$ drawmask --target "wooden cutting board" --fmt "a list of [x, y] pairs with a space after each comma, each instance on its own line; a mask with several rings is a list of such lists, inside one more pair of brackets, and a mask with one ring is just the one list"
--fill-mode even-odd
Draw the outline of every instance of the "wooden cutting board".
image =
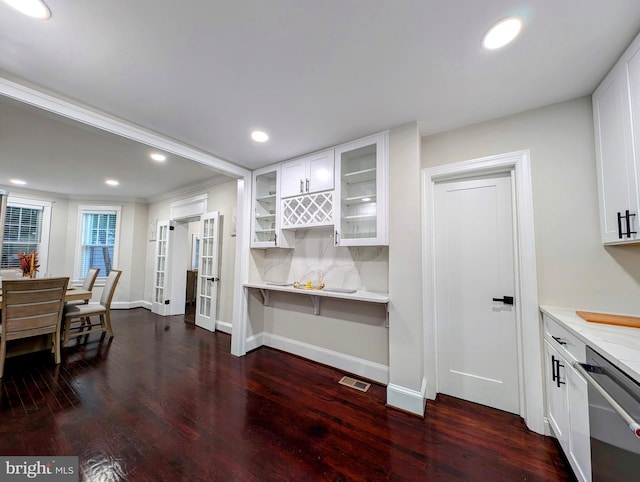
[[605, 313], [599, 313], [583, 311], [576, 311], [577, 315], [589, 322], [593, 322], [607, 324], [640, 328], [640, 317], [607, 314]]

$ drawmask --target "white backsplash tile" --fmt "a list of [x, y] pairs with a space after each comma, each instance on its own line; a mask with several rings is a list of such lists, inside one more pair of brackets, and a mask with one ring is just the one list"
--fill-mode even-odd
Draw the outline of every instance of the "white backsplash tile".
[[318, 228], [317, 229], [299, 230], [295, 233], [295, 247], [291, 249], [267, 249], [263, 256], [254, 256], [256, 272], [261, 281], [292, 283], [296, 281], [303, 283], [309, 281], [315, 284], [321, 281], [328, 287], [384, 292], [388, 292], [388, 247], [334, 247], [333, 228]]

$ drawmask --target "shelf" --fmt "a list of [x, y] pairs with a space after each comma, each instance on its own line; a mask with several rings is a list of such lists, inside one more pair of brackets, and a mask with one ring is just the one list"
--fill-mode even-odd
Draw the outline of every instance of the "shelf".
[[255, 219], [260, 221], [267, 220], [274, 220], [275, 218], [275, 214], [271, 214], [261, 215], [257, 214], [256, 216], [255, 214]]
[[276, 198], [276, 197], [275, 193], [274, 195], [268, 195], [264, 196], [256, 197], [256, 201], [265, 202], [275, 202]]
[[366, 215], [362, 214], [364, 215], [354, 215], [342, 216], [342, 220], [344, 221], [353, 222], [371, 220], [376, 220], [377, 216], [375, 214], [371, 215]]
[[370, 169], [366, 169], [343, 174], [342, 177], [347, 185], [369, 181], [375, 181], [376, 177], [376, 168], [372, 168]]
[[320, 315], [320, 298], [334, 298], [373, 303], [382, 304], [386, 304], [390, 301], [387, 293], [383, 293], [362, 291], [357, 291], [353, 293], [348, 293], [334, 292], [323, 290], [305, 290], [294, 288], [292, 285], [286, 286], [275, 285], [262, 282], [255, 282], [242, 285], [246, 288], [258, 289], [262, 294], [265, 306], [269, 306], [269, 297], [271, 291], [276, 291], [292, 293], [309, 296], [313, 305], [315, 315]]
[[[368, 194], [355, 196], [347, 197], [342, 199], [343, 203], [354, 202], [352, 201], [371, 202], [375, 202], [376, 200], [376, 195], [375, 193], [373, 194]], [[362, 200], [367, 198], [370, 200], [368, 201], [362, 201]]]
[[274, 233], [275, 231], [275, 229], [255, 229], [254, 232], [257, 233]]

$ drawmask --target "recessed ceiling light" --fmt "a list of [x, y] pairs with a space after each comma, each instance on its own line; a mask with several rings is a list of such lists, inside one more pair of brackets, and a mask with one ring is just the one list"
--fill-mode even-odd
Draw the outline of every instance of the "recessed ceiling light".
[[266, 142], [269, 138], [269, 137], [265, 132], [261, 131], [254, 131], [251, 133], [251, 137], [254, 141], [259, 142]]
[[26, 181], [18, 179], [11, 179], [10, 182], [15, 185], [26, 185], [27, 183]]
[[156, 161], [162, 162], [166, 160], [166, 156], [162, 154], [158, 153], [153, 153], [150, 155], [151, 159], [152, 159]]
[[24, 14], [39, 19], [48, 19], [51, 17], [51, 13], [44, 1], [40, 0], [3, 0], [9, 5]]
[[105, 181], [106, 184], [112, 186], [118, 186], [120, 184], [119, 181], [111, 179], [109, 179]]
[[516, 36], [520, 33], [522, 26], [522, 19], [518, 17], [510, 17], [501, 20], [492, 26], [484, 35], [482, 39], [482, 45], [484, 48], [492, 50], [497, 49], [506, 45], [516, 38]]

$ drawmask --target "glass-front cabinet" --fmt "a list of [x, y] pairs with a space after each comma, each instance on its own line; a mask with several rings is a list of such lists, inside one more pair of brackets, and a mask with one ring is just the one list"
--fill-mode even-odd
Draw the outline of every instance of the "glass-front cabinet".
[[254, 172], [253, 187], [254, 191], [253, 196], [254, 204], [253, 208], [252, 229], [252, 247], [272, 247], [277, 246], [276, 223], [276, 210], [278, 205], [277, 190], [279, 171], [276, 167], [270, 167], [266, 170], [258, 170]]
[[253, 172], [253, 194], [252, 231], [251, 248], [289, 247], [286, 238], [280, 236], [280, 218], [279, 214], [280, 204], [279, 184], [280, 180], [280, 164], [259, 169]]
[[388, 133], [384, 132], [342, 145], [335, 149], [336, 176], [335, 205], [335, 245], [341, 246], [388, 245]]

